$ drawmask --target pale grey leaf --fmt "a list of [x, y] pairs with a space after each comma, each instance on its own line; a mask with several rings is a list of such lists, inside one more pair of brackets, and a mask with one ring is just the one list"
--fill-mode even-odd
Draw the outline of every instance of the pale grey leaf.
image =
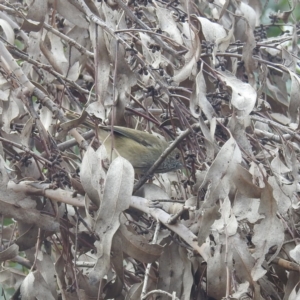
[[245, 117], [251, 113], [255, 105], [257, 97], [257, 94], [254, 88], [249, 84], [243, 82], [234, 76], [230, 72], [226, 71], [219, 71], [220, 76], [222, 79], [231, 90], [232, 95], [231, 96], [231, 104], [235, 107], [237, 111], [237, 115], [240, 117]]
[[291, 121], [295, 123], [298, 121], [299, 124], [299, 122], [298, 118], [299, 118], [300, 96], [300, 92], [299, 94], [300, 86], [300, 84], [299, 77], [294, 73], [290, 71], [289, 71], [291, 78], [291, 88], [289, 106], [289, 112], [291, 117]]
[[214, 110], [212, 106], [206, 97], [206, 85], [203, 73], [203, 69], [201, 68], [200, 72], [198, 73], [196, 77], [195, 88], [192, 94], [190, 102], [190, 110], [194, 117], [199, 117], [201, 114], [201, 110], [205, 114], [209, 121], [210, 120], [211, 120], [215, 114]]
[[33, 31], [37, 32], [42, 28], [43, 24], [44, 21], [47, 14], [47, 0], [42, 0], [38, 1], [32, 0], [27, 0], [27, 5], [28, 3], [29, 10], [25, 19], [22, 25], [22, 29], [26, 31]]
[[100, 241], [96, 241], [95, 245], [97, 249], [97, 261], [93, 270], [90, 274], [90, 281], [95, 283], [106, 275], [109, 269], [110, 263], [110, 255], [112, 240], [115, 233], [118, 229], [120, 225], [120, 221], [119, 219], [120, 215], [124, 210], [128, 209], [131, 202], [131, 197], [133, 188], [134, 172], [132, 165], [128, 161], [121, 157], [114, 159], [110, 166], [108, 171], [104, 189], [103, 200], [97, 214], [94, 227], [96, 232], [100, 239]]
[[300, 264], [300, 245], [296, 245], [294, 249], [289, 252], [290, 256], [294, 259], [296, 263]]
[[80, 176], [81, 182], [85, 191], [88, 195], [91, 201], [99, 208], [101, 202], [103, 198], [104, 188], [104, 184], [106, 177], [105, 172], [103, 168], [103, 161], [107, 159], [106, 149], [102, 146], [95, 152], [91, 146], [89, 146], [83, 158], [81, 168]]
[[6, 38], [6, 39], [9, 43], [13, 45], [14, 44], [15, 36], [13, 29], [9, 23], [5, 20], [4, 19], [0, 19], [0, 26], [1, 26], [3, 31], [4, 31]]
[[[254, 226], [254, 234], [252, 238], [252, 241], [255, 246], [255, 252], [252, 254], [256, 261], [255, 265], [251, 272], [253, 280], [257, 281], [259, 279], [267, 272], [263, 269], [262, 264], [265, 259], [265, 254], [268, 253], [270, 247], [274, 246], [281, 247], [282, 243], [284, 239], [284, 234], [283, 225], [281, 221], [277, 216], [277, 204], [273, 196], [273, 191], [271, 186], [265, 181], [265, 186], [262, 191], [260, 204], [259, 213], [264, 215], [264, 219]], [[264, 234], [268, 231], [268, 235]]]
[[26, 300], [47, 299], [51, 300], [55, 300], [55, 298], [49, 289], [47, 283], [39, 271], [33, 271], [35, 272], [30, 272], [26, 277], [23, 282], [20, 289], [22, 299]]
[[173, 12], [171, 10], [162, 8], [158, 6], [156, 9], [156, 13], [158, 20], [159, 26], [161, 29], [163, 31], [173, 39], [179, 44], [181, 45], [183, 43], [181, 34], [178, 28], [173, 16]]

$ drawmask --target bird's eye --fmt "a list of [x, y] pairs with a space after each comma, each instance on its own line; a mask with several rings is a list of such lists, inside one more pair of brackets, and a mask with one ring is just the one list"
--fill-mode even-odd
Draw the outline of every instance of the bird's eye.
[[178, 153], [176, 153], [175, 158], [178, 159], [180, 158], [180, 154]]

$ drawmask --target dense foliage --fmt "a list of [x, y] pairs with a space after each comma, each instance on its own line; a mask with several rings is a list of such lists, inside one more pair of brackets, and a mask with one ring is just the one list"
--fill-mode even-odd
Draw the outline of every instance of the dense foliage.
[[[299, 130], [300, 80], [298, 73], [298, 48], [299, 25], [295, 14], [297, 1], [290, 1], [284, 11], [276, 11], [266, 7], [269, 2], [251, 1], [115, 0], [100, 1], [84, 0], [0, 1], [0, 105], [1, 109], [0, 150], [0, 213], [2, 217], [0, 252], [0, 280], [4, 296], [13, 295], [13, 299], [275, 299], [294, 300], [300, 298], [299, 283], [300, 260], [299, 237], [299, 165], [300, 137]], [[131, 163], [120, 156], [112, 161], [110, 153], [102, 144], [98, 131], [102, 125], [111, 126], [117, 125], [148, 132], [171, 142], [159, 162], [176, 147], [180, 151], [183, 167], [180, 171], [157, 174], [151, 169], [145, 174], [136, 174]]]

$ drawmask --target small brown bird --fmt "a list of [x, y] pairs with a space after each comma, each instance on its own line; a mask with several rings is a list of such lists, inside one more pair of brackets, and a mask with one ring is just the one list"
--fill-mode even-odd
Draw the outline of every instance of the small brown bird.
[[[163, 152], [169, 145], [166, 141], [159, 138], [151, 134], [141, 131], [124, 127], [114, 126], [114, 146], [118, 153], [132, 164], [137, 173], [141, 174], [146, 172], [157, 160]], [[156, 170], [157, 173], [164, 173], [182, 168], [182, 165], [180, 161], [180, 152], [175, 148], [170, 154]], [[110, 134], [112, 128], [101, 126], [99, 129], [99, 133], [100, 139], [104, 144], [108, 153], [110, 153], [112, 140]], [[117, 155], [115, 153], [113, 157], [114, 159]]]

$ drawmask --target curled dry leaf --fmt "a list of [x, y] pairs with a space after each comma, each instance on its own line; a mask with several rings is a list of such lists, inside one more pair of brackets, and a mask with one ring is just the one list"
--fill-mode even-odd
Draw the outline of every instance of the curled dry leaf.
[[36, 32], [40, 30], [42, 28], [47, 12], [47, 0], [42, 0], [40, 1], [26, 1], [29, 6], [29, 12], [28, 10], [27, 16], [22, 25], [22, 29], [26, 31], [32, 31]]
[[184, 66], [178, 70], [179, 71], [175, 70], [174, 69], [175, 73], [172, 79], [177, 83], [183, 82], [185, 80], [190, 76], [195, 76], [196, 74], [196, 68], [195, 68], [201, 52], [201, 45], [199, 37], [196, 31], [192, 28], [191, 28], [184, 23], [183, 26], [183, 32], [182, 32], [185, 38], [184, 39], [184, 43], [189, 50], [188, 51], [184, 56], [185, 62]]
[[[116, 234], [120, 238], [122, 242], [122, 248], [125, 253], [131, 257], [140, 261], [144, 263], [151, 263], [157, 260], [161, 255], [164, 250], [162, 246], [154, 244], [149, 244], [146, 238], [141, 235], [137, 235], [129, 225], [121, 224], [119, 229]], [[123, 216], [122, 221], [123, 222], [125, 221]]]
[[230, 88], [232, 93], [231, 98], [231, 103], [236, 109], [237, 116], [242, 117], [249, 115], [252, 111], [254, 107], [256, 100], [257, 95], [255, 90], [250, 84], [244, 83], [231, 74], [227, 71], [219, 71], [220, 78], [225, 82], [226, 86]]
[[[205, 18], [201, 17], [198, 17], [199, 22], [200, 20], [202, 32], [206, 41], [213, 42], [214, 42], [225, 37], [226, 35], [226, 30], [222, 26], [217, 23], [214, 23]], [[226, 49], [221, 49], [219, 50], [223, 51]]]

